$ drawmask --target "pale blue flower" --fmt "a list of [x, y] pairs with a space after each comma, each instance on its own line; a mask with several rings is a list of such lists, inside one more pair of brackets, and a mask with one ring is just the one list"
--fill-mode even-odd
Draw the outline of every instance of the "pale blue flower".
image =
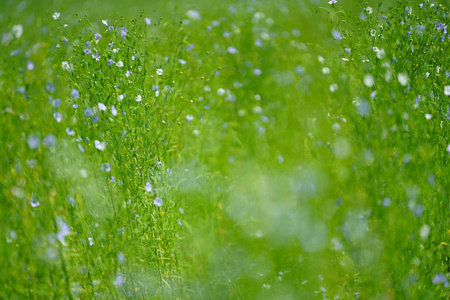
[[154, 201], [154, 204], [159, 207], [161, 207], [163, 203], [163, 200], [161, 198], [157, 197], [156, 197]]

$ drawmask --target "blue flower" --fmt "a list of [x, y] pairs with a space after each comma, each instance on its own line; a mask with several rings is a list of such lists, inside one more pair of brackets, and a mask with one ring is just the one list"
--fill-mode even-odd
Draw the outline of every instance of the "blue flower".
[[60, 106], [61, 102], [61, 100], [59, 99], [55, 99], [52, 101], [52, 105], [54, 108], [58, 108]]
[[38, 147], [40, 143], [40, 139], [36, 135], [32, 135], [28, 137], [28, 144], [30, 148], [30, 149], [34, 149]]
[[161, 207], [163, 203], [163, 200], [161, 198], [157, 197], [156, 197], [154, 201], [154, 204], [159, 207]]
[[121, 37], [125, 39], [128, 32], [129, 31], [125, 28], [127, 27], [122, 27], [121, 30]]
[[43, 143], [44, 145], [48, 147], [54, 147], [56, 143], [56, 139], [54, 135], [53, 134], [49, 134], [44, 138]]
[[71, 92], [71, 96], [76, 99], [78, 99], [80, 94], [79, 95], [79, 91], [75, 89], [74, 88]]
[[52, 83], [48, 83], [47, 85], [46, 83], [46, 90], [51, 93], [53, 93], [55, 91], [55, 87]]
[[145, 186], [145, 189], [147, 193], [150, 193], [152, 191], [152, 187], [150, 182], [147, 182]]
[[101, 170], [104, 172], [109, 172], [111, 171], [110, 164], [108, 163], [103, 163], [101, 166]]
[[89, 117], [93, 115], [94, 113], [92, 109], [91, 108], [87, 108], [86, 110], [85, 108], [85, 117]]

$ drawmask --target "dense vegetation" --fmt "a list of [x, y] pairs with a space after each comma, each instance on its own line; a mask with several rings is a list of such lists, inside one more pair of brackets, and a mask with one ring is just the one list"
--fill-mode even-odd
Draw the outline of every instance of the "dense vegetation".
[[448, 167], [450, 151], [450, 99], [449, 18], [447, 2], [430, 1], [420, 2], [355, 3], [351, 1], [225, 1], [212, 8], [211, 3], [181, 2], [142, 3], [142, 12], [91, 8], [77, 13], [73, 7], [10, 1], [1, 4], [0, 87], [0, 235], [0, 299], [172, 298], [187, 299], [358, 299], [433, 299], [449, 297], [450, 183]]

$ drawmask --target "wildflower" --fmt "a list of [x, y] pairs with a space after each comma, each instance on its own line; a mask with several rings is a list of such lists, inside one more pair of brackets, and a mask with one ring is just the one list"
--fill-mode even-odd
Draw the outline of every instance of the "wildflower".
[[62, 64], [62, 68], [66, 70], [69, 70], [70, 69], [69, 65], [67, 61], [63, 61]]
[[70, 233], [70, 229], [69, 225], [60, 219], [57, 219], [57, 223], [60, 230], [59, 231], [57, 234], [57, 238], [64, 246], [65, 244], [65, 237], [69, 235]]
[[121, 30], [121, 36], [124, 40], [125, 39], [128, 32], [129, 31], [125, 28], [127, 27], [122, 27]]
[[116, 66], [119, 67], [123, 67], [124, 65], [122, 61], [120, 61], [116, 63]]
[[94, 245], [93, 238], [92, 237], [88, 237], [89, 244], [90, 246]]
[[44, 145], [48, 147], [52, 147], [55, 146], [56, 142], [56, 139], [54, 135], [53, 134], [49, 134], [44, 138], [43, 142], [43, 146]]
[[117, 108], [116, 110], [115, 106], [111, 106], [111, 112], [113, 115], [114, 116], [118, 115], [117, 114]]
[[61, 100], [57, 98], [58, 99], [54, 99], [52, 102], [52, 104], [53, 108], [58, 108], [60, 106], [61, 102]]
[[156, 73], [161, 76], [162, 74], [163, 76], [163, 69], [160, 68], [156, 70]]
[[114, 26], [110, 26], [107, 28], [111, 31], [115, 30], [114, 29]]
[[106, 111], [107, 109], [107, 107], [102, 103], [98, 103], [98, 107], [100, 111]]
[[55, 88], [53, 84], [52, 83], [48, 83], [47, 85], [46, 83], [46, 90], [51, 93], [53, 93], [55, 90]]
[[192, 20], [197, 20], [201, 19], [200, 13], [198, 11], [194, 10], [188, 10], [186, 13], [187, 17]]
[[67, 129], [66, 127], [66, 132], [69, 136], [73, 136], [75, 133], [72, 129], [68, 127]]
[[137, 97], [135, 99], [136, 102], [138, 102], [142, 101], [142, 96], [141, 95], [137, 95]]
[[125, 260], [125, 255], [121, 252], [119, 252], [117, 256], [118, 256], [118, 260], [121, 265], [123, 265]]
[[113, 64], [114, 64], [114, 60], [112, 59], [108, 59], [107, 62], [108, 67], [109, 66]]
[[111, 171], [110, 164], [108, 163], [103, 163], [101, 166], [101, 170], [104, 172], [109, 172]]
[[34, 160], [27, 160], [27, 164], [28, 164], [30, 168], [34, 168], [36, 164], [36, 161]]
[[233, 54], [237, 53], [237, 49], [234, 47], [231, 46], [227, 48], [227, 52], [231, 54]]
[[78, 99], [80, 94], [79, 95], [79, 91], [77, 89], [73, 89], [71, 92], [71, 96], [76, 99]]
[[342, 34], [338, 31], [334, 30], [332, 30], [332, 35], [334, 39], [338, 40], [342, 40], [343, 38]]
[[194, 117], [190, 115], [187, 115], [186, 118], [187, 121], [191, 121], [194, 120]]
[[99, 61], [100, 57], [101, 56], [97, 53], [93, 54], [92, 53], [92, 57], [97, 61]]
[[92, 118], [92, 122], [95, 123], [99, 120], [99, 116], [97, 115], [96, 115]]
[[408, 83], [408, 76], [407, 74], [403, 72], [404, 73], [399, 73], [397, 77], [397, 78], [399, 82], [402, 86], [406, 86]]
[[36, 198], [32, 197], [30, 201], [30, 205], [33, 207], [38, 207], [40, 204], [38, 200]]
[[374, 85], [375, 81], [374, 76], [370, 74], [366, 74], [364, 77], [364, 84], [368, 87], [372, 87]]
[[145, 186], [145, 189], [147, 193], [150, 193], [152, 191], [152, 187], [150, 182], [147, 182]]
[[171, 177], [172, 171], [171, 169], [167, 169], [167, 173], [169, 177], [170, 175]]
[[125, 94], [122, 94], [118, 96], [117, 99], [118, 101], [122, 101], [124, 98]]
[[364, 8], [364, 9], [368, 14], [372, 14], [373, 10], [371, 7], [366, 7], [368, 8]]
[[102, 37], [99, 33], [95, 33], [94, 36], [95, 40], [98, 42], [101, 38]]
[[450, 96], [450, 84], [449, 86], [445, 86], [444, 89], [444, 95], [449, 96]]
[[421, 239], [425, 239], [429, 236], [430, 232], [430, 226], [428, 224], [424, 224], [420, 229], [420, 235]]
[[118, 286], [122, 286], [124, 282], [123, 277], [122, 275], [117, 275], [115, 281], [114, 280], [114, 285]]
[[151, 20], [149, 18], [145, 18], [144, 20], [147, 25], [151, 25]]
[[163, 203], [163, 200], [161, 198], [157, 197], [156, 197], [154, 201], [154, 204], [159, 207], [161, 207]]
[[34, 69], [34, 66], [33, 62], [29, 61], [28, 63], [27, 61], [27, 69], [30, 71]]
[[85, 149], [81, 146], [83, 145], [78, 144], [78, 147], [80, 151], [84, 153], [85, 151]]
[[38, 147], [40, 143], [40, 139], [35, 135], [31, 135], [30, 137], [29, 135], [27, 142], [28, 140], [28, 144], [30, 148], [30, 149], [34, 149]]
[[436, 273], [438, 274], [435, 274], [432, 280], [432, 283], [436, 285], [442, 283], [444, 283], [444, 286], [447, 287], [448, 285], [448, 281], [445, 275], [441, 273]]
[[60, 15], [60, 13], [59, 12], [55, 12], [53, 15], [54, 20], [55, 20], [59, 19]]
[[92, 109], [91, 108], [87, 108], [86, 110], [85, 108], [85, 117], [89, 117], [93, 115], [94, 113]]
[[60, 112], [55, 112], [53, 115], [54, 117], [58, 124], [59, 123], [60, 123], [62, 119], [62, 116]]
[[98, 141], [99, 140], [95, 140], [95, 148], [101, 151], [104, 151], [106, 147], [107, 143]]
[[330, 0], [328, 3], [331, 5], [333, 5], [337, 3], [337, 0]]
[[63, 37], [63, 40], [62, 40], [65, 45], [68, 43], [68, 39], [65, 37]]
[[106, 26], [108, 26], [107, 20], [102, 20], [102, 23]]
[[126, 77], [130, 77], [132, 73], [131, 71], [127, 70], [126, 75], [125, 73]]
[[83, 52], [87, 55], [92, 53], [90, 49], [84, 49]]

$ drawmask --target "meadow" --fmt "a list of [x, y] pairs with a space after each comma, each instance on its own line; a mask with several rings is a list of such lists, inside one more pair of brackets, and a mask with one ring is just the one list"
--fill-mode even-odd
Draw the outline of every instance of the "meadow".
[[77, 1], [69, 4], [59, 0], [21, 1], [8, 0], [0, 2], [0, 299], [446, 299], [450, 297], [450, 221], [449, 216], [450, 182], [449, 172], [450, 146], [450, 42], [448, 1], [371, 1], [329, 0], [231, 1]]

